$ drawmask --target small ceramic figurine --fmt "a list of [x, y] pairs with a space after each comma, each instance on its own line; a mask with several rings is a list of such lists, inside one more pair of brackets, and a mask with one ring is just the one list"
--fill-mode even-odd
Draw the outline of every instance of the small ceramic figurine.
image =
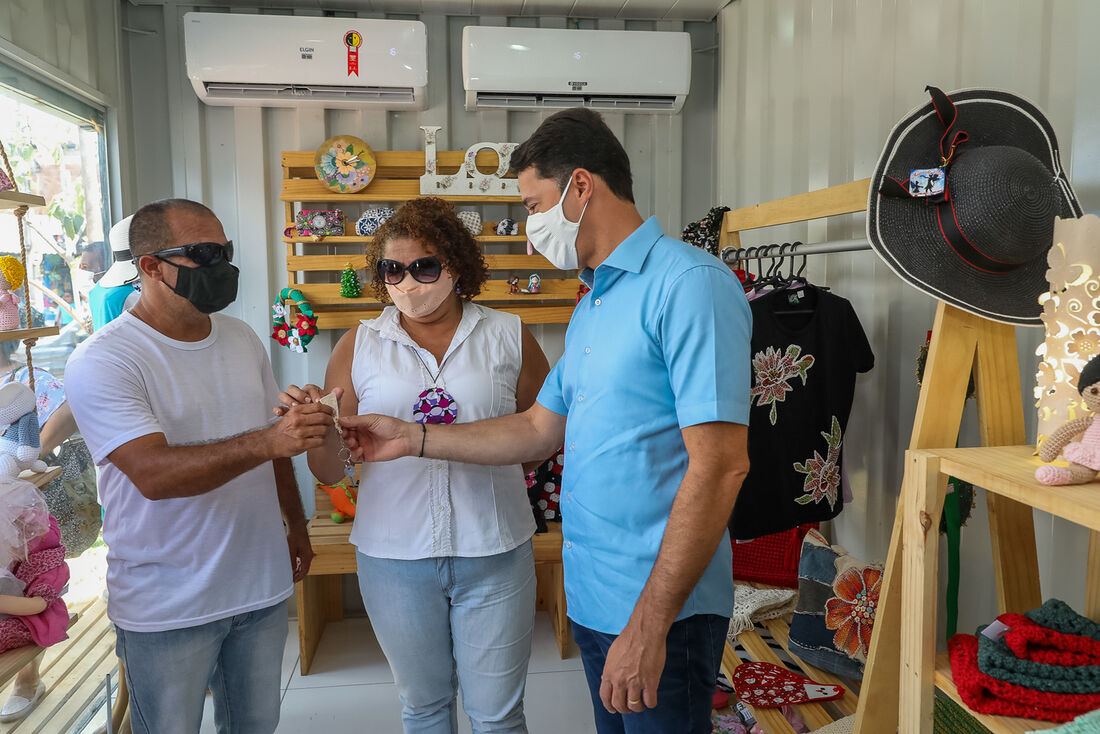
[[1045, 462], [1053, 462], [1060, 452], [1069, 463], [1068, 468], [1048, 464], [1037, 468], [1035, 476], [1040, 483], [1053, 486], [1087, 483], [1095, 478], [1100, 468], [1100, 421], [1096, 420], [1100, 407], [1100, 357], [1093, 357], [1081, 371], [1077, 386], [1085, 406], [1091, 413], [1068, 422], [1052, 433], [1039, 450], [1039, 458]]
[[541, 292], [541, 277], [537, 274], [532, 274], [529, 278], [528, 288], [525, 292], [532, 294], [537, 294]]
[[509, 294], [514, 295], [519, 293], [519, 289], [518, 285], [519, 281], [518, 277], [513, 275], [508, 279], [509, 289]]

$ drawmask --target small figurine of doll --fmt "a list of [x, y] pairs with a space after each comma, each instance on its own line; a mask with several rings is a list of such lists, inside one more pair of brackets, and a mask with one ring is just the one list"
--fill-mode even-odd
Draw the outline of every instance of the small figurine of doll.
[[525, 292], [532, 294], [537, 294], [541, 292], [541, 277], [537, 274], [532, 274], [529, 278], [528, 287]]
[[519, 287], [518, 285], [519, 281], [518, 276], [513, 275], [508, 279], [509, 291], [509, 295], [515, 295], [519, 293]]
[[60, 540], [60, 529], [55, 519], [49, 515], [44, 498], [31, 483], [17, 479], [0, 479], [0, 652], [32, 644], [44, 647], [65, 640], [69, 618], [61, 593], [69, 579], [69, 570], [65, 562], [65, 549]]
[[1037, 481], [1045, 485], [1054, 486], [1080, 484], [1092, 481], [1100, 470], [1100, 421], [1096, 420], [1100, 409], [1100, 356], [1092, 358], [1081, 371], [1077, 386], [1085, 406], [1091, 413], [1068, 422], [1052, 433], [1039, 450], [1040, 459], [1045, 462], [1053, 462], [1061, 453], [1069, 463], [1068, 468], [1048, 464], [1038, 468], [1035, 474]]

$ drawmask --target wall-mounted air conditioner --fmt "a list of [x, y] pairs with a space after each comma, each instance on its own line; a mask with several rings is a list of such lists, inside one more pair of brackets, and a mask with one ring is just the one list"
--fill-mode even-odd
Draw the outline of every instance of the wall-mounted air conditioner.
[[463, 71], [467, 110], [490, 109], [513, 109], [526, 110], [583, 106], [603, 111], [657, 113], [679, 113], [690, 88], [691, 52], [690, 34], [680, 32], [533, 29], [512, 27], [466, 26], [463, 32]]
[[191, 12], [184, 15], [187, 74], [199, 98], [210, 105], [284, 106], [314, 106], [340, 108], [414, 109], [424, 107], [427, 80], [426, 28], [420, 21]]

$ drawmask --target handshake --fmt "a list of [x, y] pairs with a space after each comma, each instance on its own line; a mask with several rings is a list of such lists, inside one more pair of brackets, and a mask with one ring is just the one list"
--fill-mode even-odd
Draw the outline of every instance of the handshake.
[[308, 384], [301, 387], [290, 385], [279, 396], [279, 404], [273, 411], [280, 421], [267, 430], [272, 431], [273, 449], [280, 456], [291, 457], [307, 451], [324, 448], [327, 442], [341, 440], [350, 453], [350, 460], [356, 463], [386, 461], [420, 453], [423, 429], [419, 425], [377, 414], [357, 415], [354, 410], [347, 410], [351, 415], [341, 416], [341, 407], [345, 402], [345, 391], [338, 387], [326, 396], [317, 385]]

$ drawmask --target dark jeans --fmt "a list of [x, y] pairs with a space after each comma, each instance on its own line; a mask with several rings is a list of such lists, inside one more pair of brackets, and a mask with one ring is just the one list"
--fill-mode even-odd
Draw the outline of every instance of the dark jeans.
[[710, 734], [712, 702], [729, 623], [729, 618], [714, 615], [696, 615], [673, 623], [667, 638], [665, 666], [658, 689], [658, 704], [656, 708], [624, 715], [609, 713], [602, 703], [599, 693], [606, 654], [617, 636], [598, 632], [572, 622], [573, 635], [580, 650], [593, 702], [597, 732], [601, 734]]

